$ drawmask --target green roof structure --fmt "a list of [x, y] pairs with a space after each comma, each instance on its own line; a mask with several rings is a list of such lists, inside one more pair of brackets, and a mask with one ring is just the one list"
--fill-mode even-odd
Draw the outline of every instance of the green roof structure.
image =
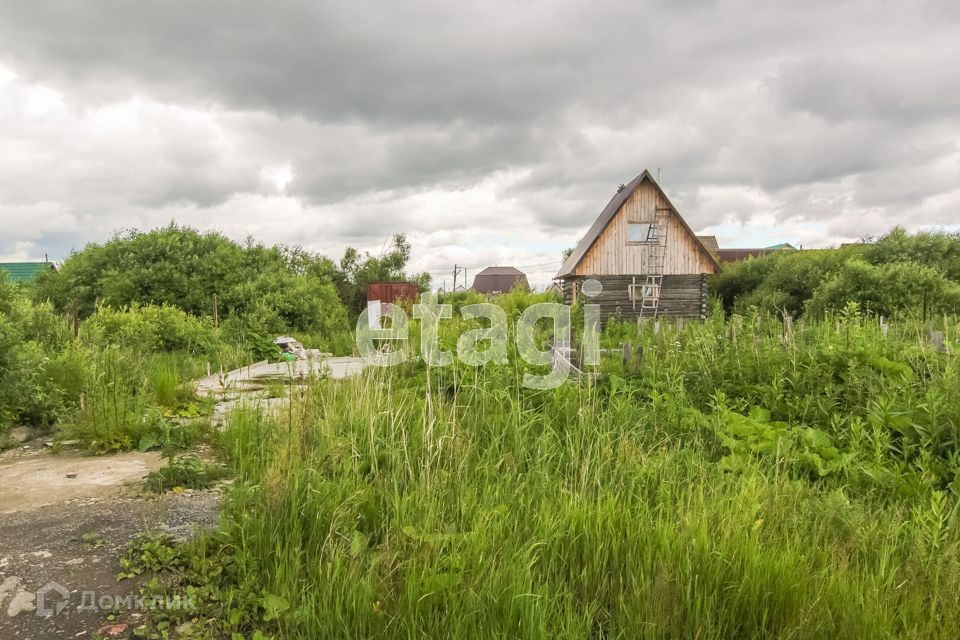
[[779, 243], [765, 248], [775, 250], [785, 249], [796, 250], [796, 247], [789, 243]]
[[0, 272], [5, 272], [11, 281], [18, 283], [26, 283], [31, 281], [43, 271], [47, 270], [56, 269], [52, 262], [12, 262], [10, 263], [0, 263]]

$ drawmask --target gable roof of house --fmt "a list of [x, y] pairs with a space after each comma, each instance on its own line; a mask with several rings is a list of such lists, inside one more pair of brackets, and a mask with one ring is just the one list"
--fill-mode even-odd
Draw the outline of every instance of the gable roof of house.
[[477, 273], [471, 287], [475, 291], [482, 293], [505, 292], [512, 290], [516, 285], [529, 286], [526, 276], [523, 272], [513, 267], [488, 267]]
[[477, 276], [486, 276], [517, 275], [522, 276], [526, 274], [513, 267], [508, 267], [492, 266], [484, 269], [477, 273]]
[[587, 254], [601, 234], [613, 219], [624, 203], [628, 200], [644, 181], [649, 181], [668, 204], [683, 226], [688, 233], [719, 270], [719, 265], [716, 259], [704, 245], [701, 239], [697, 237], [646, 168], [645, 170], [614, 195], [593, 224], [564, 263], [555, 277], [562, 278], [572, 274], [575, 269]]
[[0, 263], [0, 271], [6, 272], [10, 279], [14, 282], [22, 283], [31, 281], [38, 275], [46, 270], [55, 269], [53, 263], [47, 262], [11, 262], [9, 263]]
[[744, 248], [728, 248], [719, 250], [717, 256], [720, 262], [736, 262], [784, 250], [792, 251], [797, 249], [788, 243], [782, 243], [766, 247]]
[[697, 236], [697, 237], [708, 251], [715, 256], [720, 250], [716, 235], [704, 235], [702, 236]]
[[779, 243], [765, 248], [777, 250], [782, 249], [797, 250], [791, 243]]

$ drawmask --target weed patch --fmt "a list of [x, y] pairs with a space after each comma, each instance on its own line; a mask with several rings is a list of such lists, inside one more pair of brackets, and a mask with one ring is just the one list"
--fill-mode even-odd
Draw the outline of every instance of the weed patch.
[[160, 493], [167, 491], [181, 489], [193, 489], [200, 490], [210, 488], [217, 482], [227, 476], [227, 470], [220, 466], [210, 464], [193, 455], [188, 455], [175, 458], [170, 458], [167, 465], [149, 474], [145, 482], [148, 489]]
[[165, 587], [175, 594], [206, 593], [197, 638], [259, 633], [279, 638], [366, 637], [488, 638], [493, 637], [663, 638], [872, 637], [948, 638], [960, 624], [960, 542], [956, 484], [957, 362], [931, 350], [908, 328], [889, 334], [855, 311], [818, 323], [809, 322], [786, 340], [780, 322], [757, 315], [676, 327], [610, 325], [602, 338], [609, 348], [626, 339], [645, 349], [643, 366], [628, 367], [615, 355], [603, 362], [600, 376], [546, 391], [526, 389], [514, 352], [506, 364], [429, 370], [416, 362], [343, 381], [312, 379], [280, 416], [244, 409], [231, 414], [222, 441], [235, 480], [226, 493], [221, 531], [178, 548], [181, 560]]

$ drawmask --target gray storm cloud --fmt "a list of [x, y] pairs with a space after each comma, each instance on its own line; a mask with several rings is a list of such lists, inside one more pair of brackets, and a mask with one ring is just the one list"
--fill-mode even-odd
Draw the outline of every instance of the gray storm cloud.
[[612, 2], [137, 2], [113, 1], [29, 3], [1, 0], [0, 22], [0, 256], [37, 257], [107, 237], [112, 229], [178, 222], [336, 253], [349, 243], [375, 251], [389, 232], [406, 231], [414, 242], [418, 267], [445, 274], [453, 262], [541, 264], [575, 242], [619, 184], [645, 168], [662, 168], [666, 188], [694, 227], [735, 235], [737, 225], [756, 225], [789, 241], [798, 233], [806, 244], [829, 244], [893, 226], [960, 225], [960, 71], [960, 13], [950, 1], [890, 6], [867, 1], [776, 4], [758, 1]]

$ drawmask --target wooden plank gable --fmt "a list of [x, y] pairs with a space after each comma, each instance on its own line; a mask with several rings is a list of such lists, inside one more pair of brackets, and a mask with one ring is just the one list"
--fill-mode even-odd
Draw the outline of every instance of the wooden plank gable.
[[716, 263], [692, 232], [666, 197], [651, 179], [645, 179], [633, 190], [599, 234], [573, 270], [572, 275], [601, 275], [644, 274], [649, 246], [628, 242], [628, 223], [655, 222], [658, 209], [666, 210], [667, 239], [663, 273], [667, 275], [713, 273], [717, 272]]

